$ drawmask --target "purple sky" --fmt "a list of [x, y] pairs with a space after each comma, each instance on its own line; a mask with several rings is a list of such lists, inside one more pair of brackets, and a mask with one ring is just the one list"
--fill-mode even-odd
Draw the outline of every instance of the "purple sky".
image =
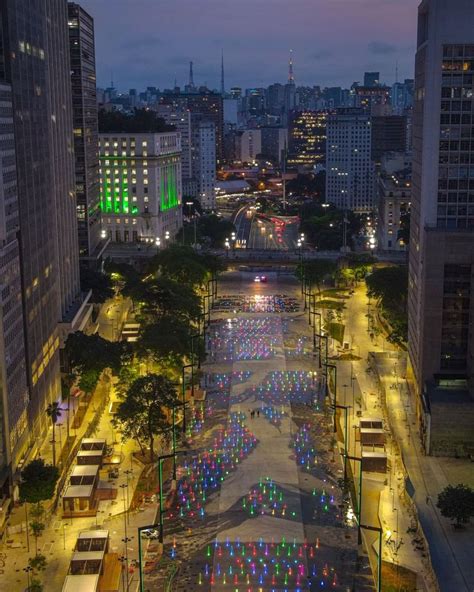
[[418, 0], [77, 0], [95, 18], [98, 86], [109, 86], [112, 72], [115, 86], [121, 90], [151, 86], [170, 89], [176, 76], [178, 85], [187, 84], [189, 60], [193, 60], [195, 83], [207, 83], [212, 89], [220, 86], [220, 54], [224, 49], [226, 74], [226, 88], [233, 86], [251, 87], [286, 81], [289, 48], [293, 49], [296, 84], [330, 86], [349, 86], [355, 80], [361, 81], [365, 70], [381, 71], [381, 80], [393, 84], [397, 60], [400, 79], [413, 76], [417, 10]]

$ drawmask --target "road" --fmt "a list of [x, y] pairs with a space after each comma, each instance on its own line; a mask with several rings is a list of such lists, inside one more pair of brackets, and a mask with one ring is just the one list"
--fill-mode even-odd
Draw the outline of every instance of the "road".
[[264, 250], [290, 251], [295, 249], [297, 245], [299, 223], [297, 219], [273, 216], [262, 216], [258, 214], [248, 206], [242, 206], [235, 214], [233, 218], [233, 222], [236, 228], [236, 244], [237, 248]]
[[161, 590], [166, 574], [175, 574], [170, 588], [175, 592], [197, 589], [213, 592], [236, 590], [282, 590], [306, 592], [323, 587], [343, 591], [373, 589], [366, 562], [358, 562], [357, 531], [353, 519], [347, 519], [347, 507], [337, 482], [343, 468], [332, 452], [330, 416], [325, 412], [308, 336], [301, 336], [306, 331], [306, 316], [300, 311], [276, 312], [283, 303], [275, 293], [299, 299], [298, 286], [293, 279], [282, 280], [270, 272], [268, 284], [255, 285], [251, 274], [235, 273], [219, 284], [220, 306], [214, 313], [207, 344], [209, 356], [203, 370], [207, 388], [206, 419], [193, 436], [193, 450], [178, 470], [177, 504], [165, 524], [165, 559], [158, 570], [146, 577], [149, 590]]

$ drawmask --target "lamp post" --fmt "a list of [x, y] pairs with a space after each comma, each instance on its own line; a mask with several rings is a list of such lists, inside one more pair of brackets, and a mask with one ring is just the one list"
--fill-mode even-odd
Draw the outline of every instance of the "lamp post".
[[334, 401], [333, 405], [334, 409], [334, 427], [333, 431], [336, 432], [337, 430], [336, 418], [337, 396], [337, 366], [333, 364], [326, 363], [322, 365], [324, 365], [326, 369], [326, 385], [327, 393], [330, 393], [329, 387], [328, 374], [328, 369], [330, 368], [334, 370]]
[[234, 232], [231, 233], [232, 247], [233, 251], [235, 252], [236, 237], [236, 233]]
[[362, 499], [362, 494], [363, 490], [362, 486], [363, 482], [362, 475], [362, 457], [358, 457], [349, 455], [348, 454], [346, 459], [356, 461], [360, 463], [359, 468], [359, 491], [358, 516], [358, 544], [361, 544], [361, 521]]
[[229, 256], [230, 244], [229, 238], [226, 238], [225, 240], [226, 258], [230, 257]]
[[194, 399], [194, 364], [187, 364], [182, 367], [182, 394], [183, 416], [183, 428], [182, 430], [184, 435], [186, 432], [186, 415], [185, 411], [186, 403], [186, 392], [185, 377], [185, 373], [186, 369], [191, 368], [191, 395]]
[[352, 407], [345, 405], [334, 405], [336, 414], [337, 409], [344, 409], [345, 420], [344, 425], [344, 482], [347, 483], [347, 454], [349, 446], [348, 437], [348, 410]]
[[27, 589], [29, 592], [30, 586], [30, 573], [33, 569], [29, 564], [27, 567], [23, 568], [23, 570], [27, 575]]
[[[159, 488], [159, 543], [163, 544], [164, 527], [163, 520], [163, 516], [164, 512], [163, 507], [163, 463], [166, 459], [174, 457], [179, 453], [175, 451], [174, 453], [162, 455], [158, 456], [158, 466]], [[186, 455], [186, 450], [181, 452]]]
[[377, 592], [382, 592], [382, 536], [383, 532], [381, 526], [377, 527], [369, 525], [360, 524], [359, 533], [361, 528], [363, 529], [379, 533], [378, 557], [378, 563], [377, 584]]

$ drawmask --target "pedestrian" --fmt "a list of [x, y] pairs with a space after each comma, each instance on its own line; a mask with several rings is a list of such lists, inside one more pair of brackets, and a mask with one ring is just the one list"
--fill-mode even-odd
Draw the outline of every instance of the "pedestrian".
[[260, 415], [260, 411], [258, 408], [257, 413], [257, 417], [261, 416]]

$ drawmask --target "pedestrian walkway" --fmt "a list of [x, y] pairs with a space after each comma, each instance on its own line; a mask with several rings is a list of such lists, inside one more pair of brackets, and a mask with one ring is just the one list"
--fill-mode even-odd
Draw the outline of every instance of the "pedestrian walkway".
[[[290, 330], [298, 334], [305, 322], [294, 313], [228, 313], [219, 313], [220, 323], [212, 324], [213, 334], [209, 341], [211, 362], [203, 367], [209, 386], [206, 407], [206, 419], [192, 440], [196, 448], [178, 471], [177, 506], [171, 510], [165, 523], [164, 558], [156, 572], [147, 576], [146, 585], [151, 589], [160, 589], [169, 574], [174, 574], [172, 564], [178, 567], [171, 587], [173, 591], [207, 590], [213, 592], [239, 589], [305, 591], [326, 587], [337, 590], [371, 589], [370, 579], [359, 580], [356, 572], [357, 556], [357, 532], [337, 482], [341, 469], [340, 461], [332, 462], [330, 420], [320, 399], [319, 384], [313, 373], [314, 359], [310, 353], [305, 361], [287, 359], [285, 352], [285, 336]], [[230, 332], [233, 349], [221, 356]]]

